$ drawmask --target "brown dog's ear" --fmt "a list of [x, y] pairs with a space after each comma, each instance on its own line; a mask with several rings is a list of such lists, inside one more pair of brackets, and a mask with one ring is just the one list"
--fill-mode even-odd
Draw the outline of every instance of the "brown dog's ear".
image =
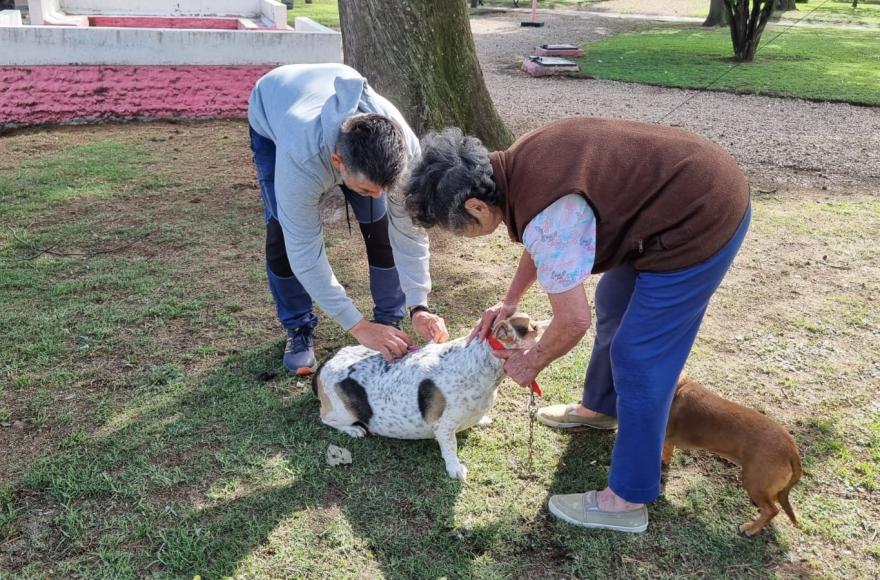
[[533, 329], [540, 335], [544, 333], [549, 326], [552, 320], [548, 319], [549, 320], [538, 321], [533, 323]]
[[508, 318], [511, 323], [526, 324], [530, 323], [531, 319], [529, 315], [523, 312], [517, 311]]
[[520, 312], [516, 312], [506, 320], [517, 332], [522, 337], [532, 329], [532, 323], [531, 319], [527, 314]]

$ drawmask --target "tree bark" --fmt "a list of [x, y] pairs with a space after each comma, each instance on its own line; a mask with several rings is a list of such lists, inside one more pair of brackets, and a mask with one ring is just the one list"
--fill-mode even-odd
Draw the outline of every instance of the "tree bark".
[[793, 10], [797, 10], [796, 4], [795, 0], [776, 0], [774, 10], [778, 12], [785, 11]]
[[707, 27], [720, 26], [726, 26], [729, 22], [724, 0], [710, 0], [710, 8], [708, 16], [702, 25]]
[[459, 126], [464, 132], [479, 137], [489, 149], [503, 149], [514, 140], [496, 111], [484, 82], [470, 28], [467, 3], [461, 0], [338, 0], [345, 62], [363, 74], [377, 91], [396, 105], [419, 137], [431, 129], [438, 130], [448, 126]]
[[753, 61], [762, 34], [768, 20], [774, 10], [775, 0], [725, 0], [725, 5], [730, 23], [730, 31], [736, 60], [747, 62]]

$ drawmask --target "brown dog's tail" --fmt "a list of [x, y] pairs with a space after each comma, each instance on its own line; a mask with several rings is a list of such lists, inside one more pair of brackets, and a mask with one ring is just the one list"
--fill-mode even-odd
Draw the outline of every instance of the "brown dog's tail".
[[799, 527], [795, 514], [789, 502], [789, 491], [797, 484], [801, 477], [802, 473], [802, 468], [800, 458], [796, 456], [791, 462], [792, 476], [787, 486], [777, 494], [777, 500], [793, 524], [797, 527]]

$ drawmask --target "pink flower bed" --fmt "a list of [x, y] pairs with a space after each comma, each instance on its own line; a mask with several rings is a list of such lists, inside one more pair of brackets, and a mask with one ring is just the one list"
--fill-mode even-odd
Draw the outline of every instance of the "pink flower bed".
[[267, 66], [73, 66], [34, 66], [0, 67], [0, 128], [35, 124], [109, 120], [123, 118], [217, 117], [245, 117], [247, 110], [247, 100], [255, 81], [272, 68]]

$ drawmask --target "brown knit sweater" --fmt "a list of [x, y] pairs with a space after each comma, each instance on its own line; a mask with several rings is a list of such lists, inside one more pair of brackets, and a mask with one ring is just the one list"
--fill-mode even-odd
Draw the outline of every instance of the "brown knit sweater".
[[695, 265], [712, 256], [729, 241], [741, 222], [749, 202], [749, 185], [734, 159], [721, 147], [695, 134], [670, 127], [622, 120], [580, 117], [561, 120], [521, 136], [508, 150], [490, 153], [496, 186], [506, 199], [505, 220], [511, 239], [521, 243], [524, 229], [536, 215], [558, 199], [572, 193], [584, 195], [597, 217], [597, 241], [593, 273], [601, 273], [628, 261], [641, 271], [669, 271]]

